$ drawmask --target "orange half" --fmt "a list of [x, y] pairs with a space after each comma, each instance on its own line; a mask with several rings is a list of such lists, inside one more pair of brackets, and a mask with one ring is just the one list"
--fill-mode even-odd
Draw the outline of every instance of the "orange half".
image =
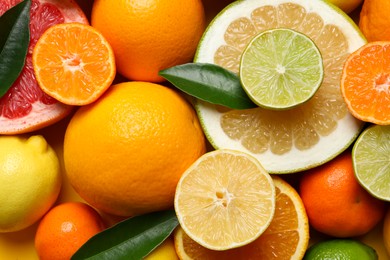
[[116, 71], [114, 54], [110, 45], [100, 32], [91, 26], [78, 23], [66, 23], [56, 25], [49, 28], [39, 39], [33, 51], [33, 64], [35, 76], [40, 87], [44, 92], [63, 103], [70, 105], [85, 105], [93, 102], [97, 99], [108, 89], [115, 77]]
[[279, 177], [272, 175], [276, 191], [276, 205], [275, 214], [270, 225], [262, 235], [254, 241], [249, 244], [233, 249], [222, 251], [211, 250], [202, 246], [190, 238], [180, 226], [174, 232], [175, 249], [180, 259], [185, 260], [204, 260], [202, 259], [213, 260], [262, 259], [272, 260], [280, 259], [301, 260], [307, 250], [310, 238], [308, 218], [302, 201], [296, 190], [288, 183]]
[[363, 121], [383, 125], [390, 125], [390, 42], [381, 41], [368, 43], [349, 55], [344, 65], [341, 81], [341, 91], [348, 108], [352, 115]]

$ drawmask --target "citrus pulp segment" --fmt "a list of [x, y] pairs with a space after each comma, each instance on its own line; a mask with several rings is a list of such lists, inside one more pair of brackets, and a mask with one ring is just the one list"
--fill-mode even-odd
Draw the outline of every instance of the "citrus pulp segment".
[[251, 242], [260, 236], [270, 224], [275, 212], [275, 188], [271, 177], [254, 157], [242, 152], [230, 150], [215, 150], [202, 156], [184, 172], [177, 185], [174, 204], [175, 209], [180, 225], [191, 238], [204, 247], [215, 250], [225, 250], [242, 246]]
[[198, 244], [185, 233], [182, 228], [178, 228], [174, 234], [176, 251], [180, 259], [191, 260], [200, 259], [217, 260], [222, 259], [226, 260], [247, 259], [282, 259], [301, 260], [309, 244], [309, 229], [308, 218], [302, 201], [294, 188], [281, 178], [274, 176], [273, 179], [276, 191], [276, 204], [275, 213], [270, 225], [260, 237], [248, 245], [224, 251], [217, 251], [208, 249]]
[[323, 78], [323, 66], [321, 54], [312, 40], [303, 34], [290, 29], [278, 28], [280, 29], [271, 29], [260, 33], [251, 40], [245, 49], [241, 57], [239, 74], [243, 88], [254, 102], [261, 107], [278, 110], [292, 108], [309, 100], [318, 89], [322, 82]]
[[330, 160], [343, 151], [354, 141], [361, 129], [363, 123], [353, 117], [348, 111], [340, 92], [340, 80], [343, 64], [347, 56], [366, 42], [356, 25], [349, 17], [325, 1], [315, 0], [276, 0], [271, 2], [264, 0], [254, 0], [250, 1], [237, 1], [229, 5], [217, 15], [206, 30], [198, 47], [194, 62], [214, 63], [232, 71], [238, 73], [241, 55], [250, 40], [262, 31], [277, 28], [289, 28], [302, 33], [312, 39], [321, 52], [324, 66], [324, 76], [322, 84], [314, 96], [307, 102], [294, 108], [283, 111], [276, 111], [260, 108], [256, 108], [248, 110], [232, 110], [220, 107], [198, 100], [195, 105], [204, 130], [211, 144], [216, 148], [225, 148], [244, 151], [256, 156], [269, 173], [287, 173], [296, 172], [311, 168]]
[[116, 70], [114, 54], [110, 45], [101, 33], [91, 26], [79, 23], [67, 23], [55, 25], [49, 28], [39, 39], [33, 51], [33, 64], [35, 76], [41, 89], [50, 96], [68, 105], [84, 105], [92, 103], [104, 93], [111, 85], [115, 77]]
[[354, 145], [352, 151], [352, 156], [355, 175], [360, 183], [369, 193], [378, 198], [383, 200], [390, 201], [390, 157], [389, 159], [390, 151], [390, 126], [371, 125], [361, 133]]
[[[32, 50], [39, 38], [46, 29], [53, 25], [60, 23], [78, 22], [87, 24], [88, 20], [82, 10], [74, 0], [32, 0], [30, 14], [30, 40], [29, 47], [24, 67], [18, 78], [5, 95], [0, 98], [0, 134], [19, 134], [34, 131], [54, 123], [67, 116], [71, 112], [72, 107], [64, 104], [46, 94], [39, 88], [34, 75], [32, 61]], [[0, 0], [0, 15], [10, 8], [21, 2], [23, 0]]]
[[341, 81], [341, 88], [342, 94], [349, 110], [355, 117], [361, 120], [381, 125], [390, 125], [390, 42], [370, 42], [352, 53], [347, 59], [344, 65]]

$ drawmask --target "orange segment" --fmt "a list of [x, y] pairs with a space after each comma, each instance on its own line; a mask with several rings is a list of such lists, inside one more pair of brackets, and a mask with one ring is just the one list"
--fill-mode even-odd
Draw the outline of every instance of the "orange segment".
[[214, 251], [201, 246], [189, 237], [182, 228], [178, 228], [175, 232], [174, 236], [176, 252], [181, 259], [193, 260], [198, 259], [218, 260], [221, 259], [227, 260], [246, 259], [302, 259], [308, 246], [309, 238], [309, 228], [308, 219], [302, 202], [298, 194], [292, 186], [279, 177], [273, 176], [276, 193], [276, 205], [275, 214], [270, 225], [262, 235], [252, 243], [241, 247], [223, 251]]
[[104, 37], [95, 29], [88, 25], [77, 23], [69, 23], [65, 24], [59, 24], [51, 27], [41, 36], [36, 45], [33, 52], [33, 60], [34, 72], [39, 85], [45, 93], [62, 102], [69, 105], [85, 105], [91, 103], [101, 96], [111, 84], [115, 76], [116, 71], [114, 55], [111, 47]]
[[341, 83], [341, 91], [348, 108], [353, 115], [360, 120], [382, 125], [390, 125], [390, 42], [372, 42], [363, 46], [349, 56], [344, 65]]

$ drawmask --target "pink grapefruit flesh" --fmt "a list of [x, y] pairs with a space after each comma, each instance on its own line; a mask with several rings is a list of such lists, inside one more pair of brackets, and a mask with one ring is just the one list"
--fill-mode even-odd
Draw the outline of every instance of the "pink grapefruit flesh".
[[[34, 76], [31, 54], [35, 44], [44, 31], [51, 26], [59, 23], [74, 22], [78, 22], [88, 24], [88, 20], [82, 10], [74, 0], [32, 0], [30, 15], [30, 40], [29, 49], [23, 70], [17, 79], [5, 95], [0, 98], [0, 134], [20, 134], [34, 131], [57, 122], [68, 115], [71, 111], [73, 107], [61, 103], [43, 92], [39, 87]], [[0, 0], [0, 16], [7, 10], [12, 7], [21, 2], [23, 0]]]

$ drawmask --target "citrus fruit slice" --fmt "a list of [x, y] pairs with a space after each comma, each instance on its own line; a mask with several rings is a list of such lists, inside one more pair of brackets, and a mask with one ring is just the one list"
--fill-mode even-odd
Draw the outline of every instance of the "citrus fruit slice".
[[276, 191], [276, 205], [274, 217], [270, 225], [260, 237], [248, 245], [224, 251], [217, 251], [208, 249], [198, 244], [185, 233], [182, 228], [178, 228], [174, 234], [174, 238], [176, 251], [180, 258], [184, 260], [200, 259], [217, 260], [222, 259], [226, 260], [247, 259], [282, 259], [301, 260], [309, 244], [309, 228], [308, 219], [302, 202], [298, 194], [292, 186], [281, 178], [274, 176], [273, 179]]
[[347, 148], [356, 138], [362, 127], [363, 123], [355, 118], [349, 113], [340, 91], [340, 80], [343, 64], [347, 56], [366, 42], [356, 25], [347, 15], [325, 1], [315, 0], [253, 0], [249, 1], [235, 1], [220, 12], [209, 25], [204, 34], [198, 47], [194, 62], [214, 63], [232, 71], [238, 73], [241, 56], [246, 46], [257, 34], [269, 29], [282, 28], [292, 29], [306, 35], [315, 43], [322, 55], [324, 70], [324, 76], [321, 86], [312, 98], [303, 104], [288, 110], [277, 111], [261, 108], [257, 108], [246, 110], [232, 110], [197, 100], [196, 107], [202, 126], [210, 142], [214, 148], [224, 148], [244, 151], [256, 157], [269, 173], [289, 173], [296, 172], [311, 168], [330, 160]]
[[341, 81], [341, 88], [343, 96], [351, 113], [360, 120], [382, 125], [390, 125], [390, 119], [390, 42], [372, 42], [363, 46], [351, 54], [345, 62]]
[[46, 30], [37, 42], [33, 51], [33, 62], [34, 72], [40, 88], [47, 94], [63, 103], [70, 105], [84, 105], [92, 103], [97, 99], [106, 91], [113, 81], [115, 76], [116, 71], [114, 54], [110, 45], [101, 33], [89, 25], [78, 23], [66, 23], [53, 26]]
[[242, 152], [230, 150], [217, 150], [204, 154], [191, 166], [185, 172], [180, 179], [176, 191], [174, 205], [180, 225], [191, 238], [204, 247], [215, 250], [225, 250], [242, 246], [251, 242], [260, 236], [270, 224], [275, 212], [275, 188], [271, 177], [254, 157]]
[[321, 54], [312, 40], [303, 34], [290, 29], [279, 28], [267, 30], [254, 37], [245, 49], [242, 55], [240, 65], [240, 77], [243, 88], [254, 102], [261, 107], [272, 109], [286, 109], [294, 107], [307, 101], [312, 97], [321, 85], [323, 78], [323, 66]]
[[[71, 112], [72, 107], [61, 103], [46, 94], [39, 88], [34, 75], [32, 63], [32, 51], [38, 39], [46, 29], [55, 24], [62, 23], [73, 22], [88, 23], [86, 16], [78, 5], [72, 0], [32, 0], [30, 15], [30, 41], [29, 48], [24, 67], [18, 78], [5, 95], [0, 98], [0, 134], [17, 134], [30, 132], [54, 123], [62, 119]], [[21, 1], [22, 0], [0, 0], [0, 15]]]
[[390, 163], [389, 159], [390, 149], [390, 126], [371, 125], [363, 131], [354, 144], [352, 151], [352, 155], [354, 171], [357, 178], [360, 183], [369, 193], [378, 198], [383, 200], [390, 201]]

